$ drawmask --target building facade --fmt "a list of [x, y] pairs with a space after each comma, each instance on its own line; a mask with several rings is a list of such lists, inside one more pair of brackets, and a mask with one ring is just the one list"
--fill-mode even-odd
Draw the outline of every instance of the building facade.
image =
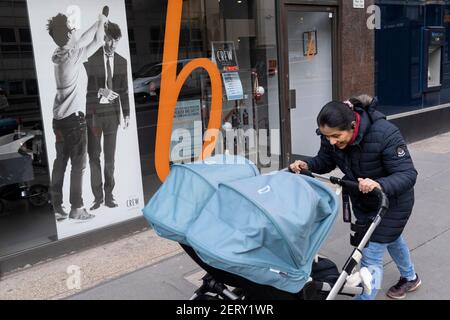
[[[156, 141], [162, 112], [166, 112], [165, 101], [161, 101], [163, 79], [167, 64], [177, 69], [176, 75], [198, 58], [206, 58], [217, 64], [223, 92], [220, 134], [215, 151], [245, 154], [263, 171], [280, 170], [295, 159], [312, 156], [317, 152], [319, 139], [315, 134], [317, 113], [326, 102], [364, 93], [378, 96], [381, 110], [400, 126], [410, 141], [448, 130], [448, 108], [450, 84], [448, 80], [448, 7], [445, 1], [251, 0], [184, 0], [114, 0], [38, 1], [47, 3], [46, 10], [35, 9], [37, 0], [0, 0], [0, 87], [4, 93], [1, 98], [1, 141], [5, 148], [0, 145], [0, 186], [1, 196], [0, 231], [0, 268], [5, 271], [117, 238], [148, 226], [139, 211], [162, 184], [155, 160]], [[73, 25], [82, 34], [97, 17], [106, 4], [109, 8], [109, 20], [118, 24], [121, 30], [117, 51], [127, 62], [127, 90], [121, 92], [119, 117], [129, 115], [129, 131], [118, 131], [115, 159], [115, 198], [119, 206], [111, 209], [89, 210], [94, 197], [92, 154], [87, 152], [82, 191], [86, 209], [94, 218], [81, 222], [68, 218], [59, 221], [55, 216], [52, 175], [55, 164], [55, 137], [52, 114], [56, 89], [53, 54], [56, 47], [45, 27], [48, 20], [59, 13], [78, 16]], [[214, 79], [205, 69], [197, 69], [187, 76], [178, 97], [173, 119], [171, 140], [167, 143], [171, 162], [190, 162], [200, 155], [203, 136], [211, 119]], [[165, 38], [167, 27], [179, 25], [178, 57], [177, 61], [164, 61], [165, 50], [173, 39]], [[174, 19], [168, 14], [173, 4], [182, 4], [181, 19]], [[70, 190], [69, 161], [64, 180], [64, 190]], [[88, 77], [88, 104], [92, 74], [85, 63]], [[104, 76], [102, 81], [92, 80], [101, 88], [108, 86]], [[68, 193], [63, 200], [66, 207], [71, 207]], [[129, 110], [123, 107], [126, 96], [129, 101]], [[101, 155], [100, 165], [105, 166], [107, 160]], [[101, 101], [98, 87], [93, 94]], [[14, 144], [19, 139], [24, 139], [21, 145]]]

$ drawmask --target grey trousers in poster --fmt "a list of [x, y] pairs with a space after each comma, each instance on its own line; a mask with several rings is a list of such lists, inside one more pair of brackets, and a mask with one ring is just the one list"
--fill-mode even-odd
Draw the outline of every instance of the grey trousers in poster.
[[84, 206], [82, 195], [82, 189], [83, 177], [86, 166], [87, 154], [87, 129], [85, 117], [83, 113], [73, 114], [60, 120], [53, 119], [53, 128], [56, 138], [56, 158], [54, 162], [52, 173], [52, 200], [53, 206], [61, 206], [63, 202], [63, 191], [64, 177], [69, 158], [71, 163], [70, 190], [70, 201], [72, 209], [80, 208]]
[[[87, 119], [88, 131], [88, 150], [91, 175], [91, 186], [93, 194], [95, 198], [95, 202], [112, 201], [114, 197], [112, 193], [115, 185], [114, 173], [115, 169], [115, 163], [116, 141], [119, 123], [117, 116], [114, 112], [107, 112], [100, 114], [88, 115]], [[104, 185], [103, 182], [103, 178], [100, 158], [102, 151], [104, 155]], [[102, 149], [101, 140], [103, 134], [103, 150]]]

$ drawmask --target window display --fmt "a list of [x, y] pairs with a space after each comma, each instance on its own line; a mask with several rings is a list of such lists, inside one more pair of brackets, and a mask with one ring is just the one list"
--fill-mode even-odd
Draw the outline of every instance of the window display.
[[[0, 21], [0, 236], [0, 257], [37, 247], [61, 239], [78, 236], [141, 216], [141, 210], [162, 183], [156, 169], [155, 155], [158, 128], [162, 126], [158, 119], [165, 106], [161, 106], [166, 27], [169, 1], [155, 0], [48, 0], [43, 7], [41, 0], [12, 0], [4, 4], [16, 10], [4, 11], [11, 18]], [[212, 154], [226, 151], [244, 155], [265, 170], [279, 169], [280, 155], [278, 71], [278, 51], [276, 35], [275, 4], [273, 0], [239, 2], [228, 0], [217, 2], [202, 0], [173, 1], [182, 6], [178, 49], [171, 62], [176, 77], [198, 58], [207, 60], [212, 69], [219, 70], [213, 59], [213, 46], [222, 46], [221, 61], [230, 64], [223, 75], [217, 72], [222, 92], [220, 96], [213, 94], [213, 82], [204, 68], [197, 68], [186, 77], [175, 105], [167, 146], [171, 162], [189, 162], [197, 159], [208, 136], [207, 130], [212, 116], [213, 99], [222, 102], [222, 111], [215, 121], [219, 132]]]

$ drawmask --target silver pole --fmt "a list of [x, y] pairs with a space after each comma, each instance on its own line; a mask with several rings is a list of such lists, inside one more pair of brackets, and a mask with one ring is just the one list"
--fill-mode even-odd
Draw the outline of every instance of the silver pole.
[[226, 289], [224, 289], [222, 293], [226, 296], [232, 300], [238, 300], [239, 298], [239, 297], [230, 291]]
[[[382, 219], [380, 215], [377, 216], [370, 226], [359, 245], [352, 255], [352, 258], [359, 264], [362, 258], [361, 252], [369, 241], [373, 233], [377, 227], [380, 223]], [[349, 274], [344, 267], [343, 271], [339, 277], [333, 288], [325, 300], [334, 300], [338, 294], [341, 289], [344, 285]]]
[[195, 300], [198, 296], [199, 295], [195, 293], [189, 300]]
[[345, 271], [343, 271], [340, 275], [337, 281], [330, 292], [326, 299], [327, 300], [334, 300], [339, 293], [340, 290], [344, 285], [348, 276], [347, 272]]

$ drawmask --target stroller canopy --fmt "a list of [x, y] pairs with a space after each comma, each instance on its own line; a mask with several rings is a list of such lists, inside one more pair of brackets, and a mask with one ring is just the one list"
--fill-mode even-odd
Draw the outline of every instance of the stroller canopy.
[[216, 268], [242, 276], [254, 282], [275, 287], [281, 290], [293, 293], [299, 292], [309, 277], [313, 260], [323, 242], [326, 238], [337, 215], [338, 203], [336, 195], [327, 187], [315, 179], [285, 172], [281, 172], [271, 175], [261, 176], [220, 184], [219, 189], [205, 207], [197, 219], [188, 230], [187, 240], [204, 262]]
[[189, 164], [178, 165], [174, 164], [171, 168], [170, 174], [164, 183], [143, 210], [144, 215], [158, 235], [179, 242], [186, 244], [185, 235], [188, 228], [198, 216], [205, 205], [216, 191], [220, 182], [226, 182], [259, 175], [259, 171], [255, 165], [243, 157], [239, 156], [223, 155], [217, 155], [203, 161], [199, 161]]

